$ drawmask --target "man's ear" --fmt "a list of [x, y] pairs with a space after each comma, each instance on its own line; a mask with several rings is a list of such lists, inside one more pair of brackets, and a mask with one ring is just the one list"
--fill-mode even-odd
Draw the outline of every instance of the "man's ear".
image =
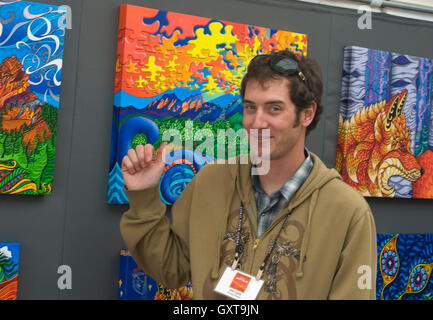
[[317, 108], [317, 104], [314, 100], [309, 107], [301, 111], [301, 123], [304, 127], [308, 127], [310, 125], [314, 118]]

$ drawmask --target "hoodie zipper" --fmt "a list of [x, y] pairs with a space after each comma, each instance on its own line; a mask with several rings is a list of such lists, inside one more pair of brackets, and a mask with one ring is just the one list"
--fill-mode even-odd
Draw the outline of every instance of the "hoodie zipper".
[[[260, 238], [256, 238], [254, 241], [252, 249], [253, 249], [252, 252], [251, 264], [249, 269], [251, 269], [247, 271], [251, 274], [254, 274], [252, 273], [257, 270], [253, 270], [253, 269], [255, 265], [256, 253], [256, 249], [257, 249], [260, 242]], [[255, 234], [254, 237], [255, 238]]]
[[259, 244], [260, 240], [260, 238], [257, 238], [254, 243], [253, 248], [253, 250], [256, 250]]
[[[284, 219], [285, 215], [283, 215], [272, 223], [268, 228], [262, 235], [260, 238], [256, 238], [254, 241], [252, 253], [252, 261], [251, 268], [253, 268], [256, 256], [257, 249], [261, 242], [261, 238], [262, 239], [273, 229]], [[290, 210], [286, 213], [289, 214], [290, 214], [292, 210]], [[249, 269], [250, 273], [254, 271], [255, 270], [250, 270]], [[269, 250], [269, 248], [266, 249]]]
[[[256, 270], [252, 270], [255, 264], [257, 248], [261, 242], [261, 240], [270, 230], [275, 228], [281, 221], [282, 219], [286, 219], [283, 223], [283, 224], [287, 222], [290, 217], [283, 215], [283, 216], [278, 219], [278, 220], [273, 222], [269, 228], [264, 232], [260, 238], [255, 238], [255, 234], [254, 237], [254, 242], [252, 248], [252, 254], [251, 265], [249, 269], [250, 274]], [[259, 273], [257, 274], [262, 274], [264, 268], [267, 263], [267, 261], [271, 252], [267, 252], [267, 256], [260, 266]], [[282, 230], [283, 226], [282, 226], [277, 236], [277, 239], [274, 240], [274, 244], [272, 246], [272, 250], [271, 248], [267, 248], [267, 250], [269, 250], [273, 251], [275, 244]], [[291, 210], [289, 210], [286, 214], [290, 214]]]

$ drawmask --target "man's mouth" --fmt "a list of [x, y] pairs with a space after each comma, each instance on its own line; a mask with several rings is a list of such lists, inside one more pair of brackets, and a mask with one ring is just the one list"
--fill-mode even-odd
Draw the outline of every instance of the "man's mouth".
[[250, 135], [251, 139], [258, 140], [268, 140], [274, 137], [271, 135], [251, 135], [251, 137]]

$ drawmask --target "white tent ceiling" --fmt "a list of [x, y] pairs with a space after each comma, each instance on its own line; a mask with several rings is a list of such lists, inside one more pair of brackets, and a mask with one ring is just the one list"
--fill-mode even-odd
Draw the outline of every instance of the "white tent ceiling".
[[433, 0], [357, 0], [315, 0], [296, 0], [299, 1], [313, 3], [322, 5], [347, 8], [357, 10], [363, 6], [369, 6], [372, 12], [374, 12], [392, 15], [404, 17], [408, 18], [433, 22]]

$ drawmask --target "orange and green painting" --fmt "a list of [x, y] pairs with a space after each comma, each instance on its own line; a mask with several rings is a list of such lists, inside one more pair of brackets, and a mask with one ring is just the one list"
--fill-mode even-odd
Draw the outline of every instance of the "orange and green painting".
[[59, 107], [63, 49], [63, 41], [65, 32], [64, 19], [67, 11], [60, 7], [24, 1], [9, 2], [0, 2], [0, 194], [14, 194], [47, 195], [52, 193], [56, 145], [57, 117]]
[[[202, 166], [216, 159], [219, 149], [225, 147], [229, 138], [223, 143], [215, 143], [205, 150], [199, 147], [203, 141], [196, 138], [189, 146], [184, 142], [201, 128], [217, 135], [218, 130], [232, 129], [236, 131], [242, 129], [242, 104], [239, 93], [240, 84], [250, 60], [256, 55], [278, 50], [290, 50], [304, 56], [307, 52], [307, 35], [291, 32], [148, 8], [128, 5], [121, 5], [120, 14], [114, 97], [113, 125], [110, 161], [110, 174], [108, 192], [108, 202], [113, 204], [128, 203], [123, 187], [120, 164], [129, 149], [139, 144], [150, 143], [157, 149], [162, 142], [163, 133], [169, 129], [178, 129], [181, 134], [181, 141], [177, 141], [178, 148], [174, 152], [173, 163], [168, 163], [160, 185], [161, 197], [166, 204], [172, 204], [186, 185]], [[238, 154], [242, 151], [238, 148], [223, 154], [225, 158]]]

